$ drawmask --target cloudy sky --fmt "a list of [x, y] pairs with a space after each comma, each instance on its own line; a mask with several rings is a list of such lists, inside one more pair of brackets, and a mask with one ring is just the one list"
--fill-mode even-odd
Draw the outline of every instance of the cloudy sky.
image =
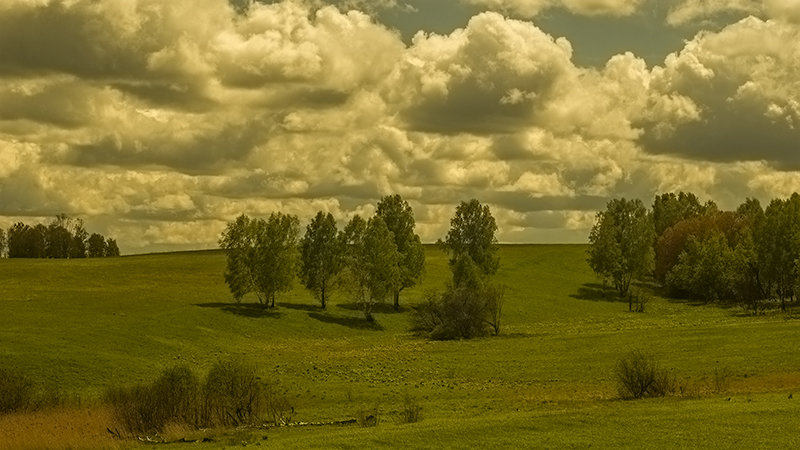
[[213, 247], [226, 222], [243, 213], [259, 217], [280, 210], [307, 220], [318, 210], [330, 211], [342, 222], [357, 213], [370, 215], [379, 197], [398, 192], [413, 205], [423, 241], [443, 237], [457, 202], [475, 197], [491, 205], [502, 242], [585, 242], [595, 213], [613, 196], [639, 197], [649, 205], [657, 192], [687, 189], [731, 209], [748, 196], [766, 200], [800, 189], [800, 0], [323, 0], [255, 2], [239, 0], [1, 0], [0, 5], [0, 224], [43, 221], [60, 212], [85, 219], [88, 229], [118, 238], [123, 253]]

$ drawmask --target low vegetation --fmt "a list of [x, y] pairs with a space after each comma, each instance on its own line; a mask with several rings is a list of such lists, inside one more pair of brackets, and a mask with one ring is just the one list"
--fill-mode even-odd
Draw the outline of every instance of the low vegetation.
[[636, 399], [648, 397], [662, 397], [674, 393], [676, 389], [676, 382], [674, 376], [666, 369], [652, 356], [641, 350], [633, 350], [618, 360], [615, 369], [615, 377], [617, 381], [619, 395], [625, 399]]
[[177, 366], [167, 369], [152, 384], [142, 384], [129, 387], [113, 387], [106, 392], [104, 399], [111, 406], [116, 421], [126, 433], [136, 436], [153, 436], [163, 432], [169, 424], [176, 424], [194, 428], [257, 426], [267, 423], [280, 424], [287, 422], [289, 412], [293, 409], [286, 396], [271, 385], [260, 380], [254, 367], [236, 361], [217, 361], [202, 381], [188, 366]]

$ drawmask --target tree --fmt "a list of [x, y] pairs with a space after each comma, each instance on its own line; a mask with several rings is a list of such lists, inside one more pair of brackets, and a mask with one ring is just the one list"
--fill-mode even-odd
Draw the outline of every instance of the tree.
[[653, 220], [656, 237], [660, 236], [670, 227], [683, 220], [712, 212], [717, 210], [716, 204], [712, 201], [708, 201], [705, 205], [702, 205], [696, 195], [692, 193], [679, 192], [677, 195], [674, 193], [664, 193], [655, 197], [653, 205]]
[[765, 210], [762, 223], [757, 229], [755, 242], [760, 266], [770, 295], [776, 295], [780, 302], [782, 311], [786, 310], [786, 301], [792, 299], [795, 294], [795, 288], [798, 281], [800, 258], [800, 195], [795, 193], [789, 198], [784, 200], [780, 199], [773, 199]]
[[43, 225], [39, 224], [33, 227], [21, 222], [17, 222], [9, 228], [6, 239], [8, 248], [8, 254], [10, 258], [40, 258], [45, 257], [47, 229]]
[[[497, 241], [495, 235], [497, 228], [496, 222], [490, 211], [488, 205], [482, 205], [477, 199], [473, 199], [468, 202], [463, 202], [457, 207], [455, 215], [451, 220], [451, 227], [444, 242], [445, 248], [450, 255], [449, 263], [452, 269], [472, 262], [482, 276], [489, 276], [495, 274], [499, 267], [499, 259], [496, 254], [497, 248]], [[459, 277], [465, 271], [453, 270], [454, 282], [457, 286], [466, 280]]]
[[104, 237], [100, 234], [96, 233], [92, 233], [89, 237], [86, 242], [87, 252], [87, 256], [91, 258], [104, 257], [106, 252], [106, 242]]
[[624, 199], [612, 199], [607, 205], [606, 210], [597, 213], [596, 220], [589, 237], [588, 263], [593, 270], [606, 281], [610, 281], [621, 296], [627, 294], [632, 280], [640, 278], [651, 272], [653, 267], [653, 253], [654, 229], [651, 216], [640, 200], [628, 200]]
[[400, 255], [398, 264], [400, 275], [400, 283], [394, 293], [394, 309], [399, 310], [399, 299], [401, 291], [406, 288], [413, 287], [421, 276], [424, 270], [425, 262], [424, 248], [419, 237], [415, 232], [415, 221], [412, 208], [400, 195], [384, 196], [377, 206], [376, 215], [382, 218], [389, 230], [393, 235], [395, 244]]
[[120, 256], [120, 251], [117, 244], [116, 240], [111, 238], [107, 238], [105, 248], [105, 257], [116, 257]]
[[375, 303], [383, 301], [398, 288], [400, 281], [399, 261], [401, 257], [394, 242], [394, 237], [381, 217], [375, 216], [365, 223], [359, 216], [355, 216], [346, 227], [342, 235], [342, 241], [347, 249], [347, 267], [351, 282], [351, 288], [356, 297], [356, 301], [360, 304], [368, 321], [373, 321], [372, 311]]
[[0, 229], [0, 257], [3, 257], [6, 253], [6, 242], [5, 231], [2, 229]]
[[680, 255], [678, 264], [667, 275], [667, 284], [673, 292], [686, 292], [690, 297], [700, 299], [706, 302], [721, 300], [733, 296], [733, 269], [735, 265], [735, 255], [724, 236], [716, 230], [704, 236], [698, 237], [694, 236], [690, 237], [687, 247]]
[[236, 301], [240, 302], [244, 295], [253, 291], [262, 305], [274, 307], [277, 293], [289, 290], [296, 270], [297, 258], [297, 244], [299, 232], [299, 222], [297, 217], [273, 212], [267, 220], [259, 219], [252, 220], [243, 215], [227, 226], [220, 240], [220, 246], [226, 251], [227, 263], [225, 278]]
[[312, 291], [321, 304], [321, 308], [325, 309], [330, 290], [336, 277], [340, 272], [343, 263], [341, 242], [338, 237], [335, 219], [330, 213], [324, 214], [320, 211], [306, 228], [306, 233], [300, 241], [300, 277], [305, 287]]
[[430, 339], [467, 339], [488, 334], [490, 329], [496, 334], [500, 333], [501, 317], [503, 304], [504, 288], [490, 283], [490, 277], [498, 270], [499, 260], [496, 254], [496, 239], [494, 235], [497, 226], [488, 206], [481, 205], [476, 199], [460, 204], [457, 208], [445, 241], [441, 244], [450, 255], [450, 266], [452, 274], [452, 281], [441, 295], [433, 293], [423, 302], [415, 306], [412, 316], [413, 331], [425, 333]]
[[86, 241], [89, 235], [84, 226], [83, 221], [81, 218], [74, 220], [72, 230], [72, 237], [69, 249], [69, 258], [86, 258]]

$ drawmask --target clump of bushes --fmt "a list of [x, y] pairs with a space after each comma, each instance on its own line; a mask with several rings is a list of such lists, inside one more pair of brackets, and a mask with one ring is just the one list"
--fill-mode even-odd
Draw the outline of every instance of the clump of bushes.
[[500, 321], [503, 303], [503, 288], [488, 284], [484, 285], [469, 285], [451, 286], [443, 294], [429, 293], [423, 302], [414, 307], [411, 318], [413, 331], [435, 340], [468, 339], [487, 335], [491, 333], [497, 335], [500, 331]]
[[257, 425], [270, 421], [276, 424], [284, 422], [286, 414], [291, 408], [285, 395], [278, 395], [276, 390], [259, 379], [254, 367], [232, 361], [220, 361], [213, 366], [203, 381], [197, 377], [189, 367], [181, 366], [166, 369], [154, 383], [124, 388], [112, 388], [107, 391], [105, 399], [112, 407], [118, 423], [129, 432], [139, 435], [149, 435], [162, 432], [168, 424], [181, 424], [194, 427]]
[[48, 387], [38, 382], [18, 369], [7, 366], [0, 366], [0, 414], [18, 411], [33, 411], [62, 404], [65, 400], [63, 394], [56, 389]]
[[662, 397], [675, 392], [676, 388], [676, 383], [674, 378], [667, 370], [663, 368], [654, 357], [639, 350], [634, 350], [622, 357], [617, 363], [615, 370], [615, 376], [617, 381], [619, 395], [625, 399], [636, 399], [648, 397]]

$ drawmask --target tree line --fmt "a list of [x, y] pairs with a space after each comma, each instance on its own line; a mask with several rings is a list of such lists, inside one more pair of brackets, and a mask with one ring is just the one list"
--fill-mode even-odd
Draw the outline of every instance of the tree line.
[[589, 237], [588, 261], [593, 270], [616, 289], [621, 296], [629, 295], [631, 280], [644, 280], [650, 276], [672, 296], [711, 302], [735, 302], [758, 314], [772, 302], [777, 303], [784, 312], [789, 302], [796, 302], [800, 289], [800, 195], [794, 193], [790, 197], [773, 199], [764, 209], [757, 199], [748, 198], [733, 211], [723, 211], [712, 201], [701, 202], [693, 193], [680, 192], [657, 195], [649, 211], [640, 200], [612, 199], [604, 210], [598, 213]]
[[40, 224], [31, 225], [20, 222], [15, 223], [6, 231], [0, 229], [0, 255], [5, 254], [10, 258], [86, 258], [119, 256], [120, 252], [115, 239], [105, 237], [98, 233], [89, 234], [84, 227], [82, 219], [71, 218], [64, 214], [58, 214], [48, 225]]
[[[419, 236], [415, 231], [416, 224], [412, 207], [399, 195], [388, 195], [379, 200], [374, 215], [366, 220], [357, 214], [339, 231], [335, 218], [329, 213], [319, 211], [300, 236], [300, 222], [296, 216], [275, 212], [263, 220], [241, 215], [227, 225], [218, 243], [226, 254], [225, 280], [237, 304], [248, 294], [253, 294], [264, 308], [275, 307], [277, 295], [291, 289], [293, 280], [298, 277], [305, 288], [312, 293], [322, 309], [326, 308], [332, 292], [338, 289], [344, 290], [363, 312], [366, 321], [372, 321], [375, 304], [391, 299], [395, 310], [401, 309], [401, 292], [416, 285], [425, 272], [425, 252]], [[430, 294], [424, 305], [415, 307], [414, 330], [438, 338], [468, 337], [485, 334], [490, 328], [499, 333], [503, 290], [487, 281], [498, 269], [495, 233], [497, 226], [488, 207], [473, 199], [458, 206], [446, 240], [440, 244], [449, 253], [453, 278], [443, 294]]]

